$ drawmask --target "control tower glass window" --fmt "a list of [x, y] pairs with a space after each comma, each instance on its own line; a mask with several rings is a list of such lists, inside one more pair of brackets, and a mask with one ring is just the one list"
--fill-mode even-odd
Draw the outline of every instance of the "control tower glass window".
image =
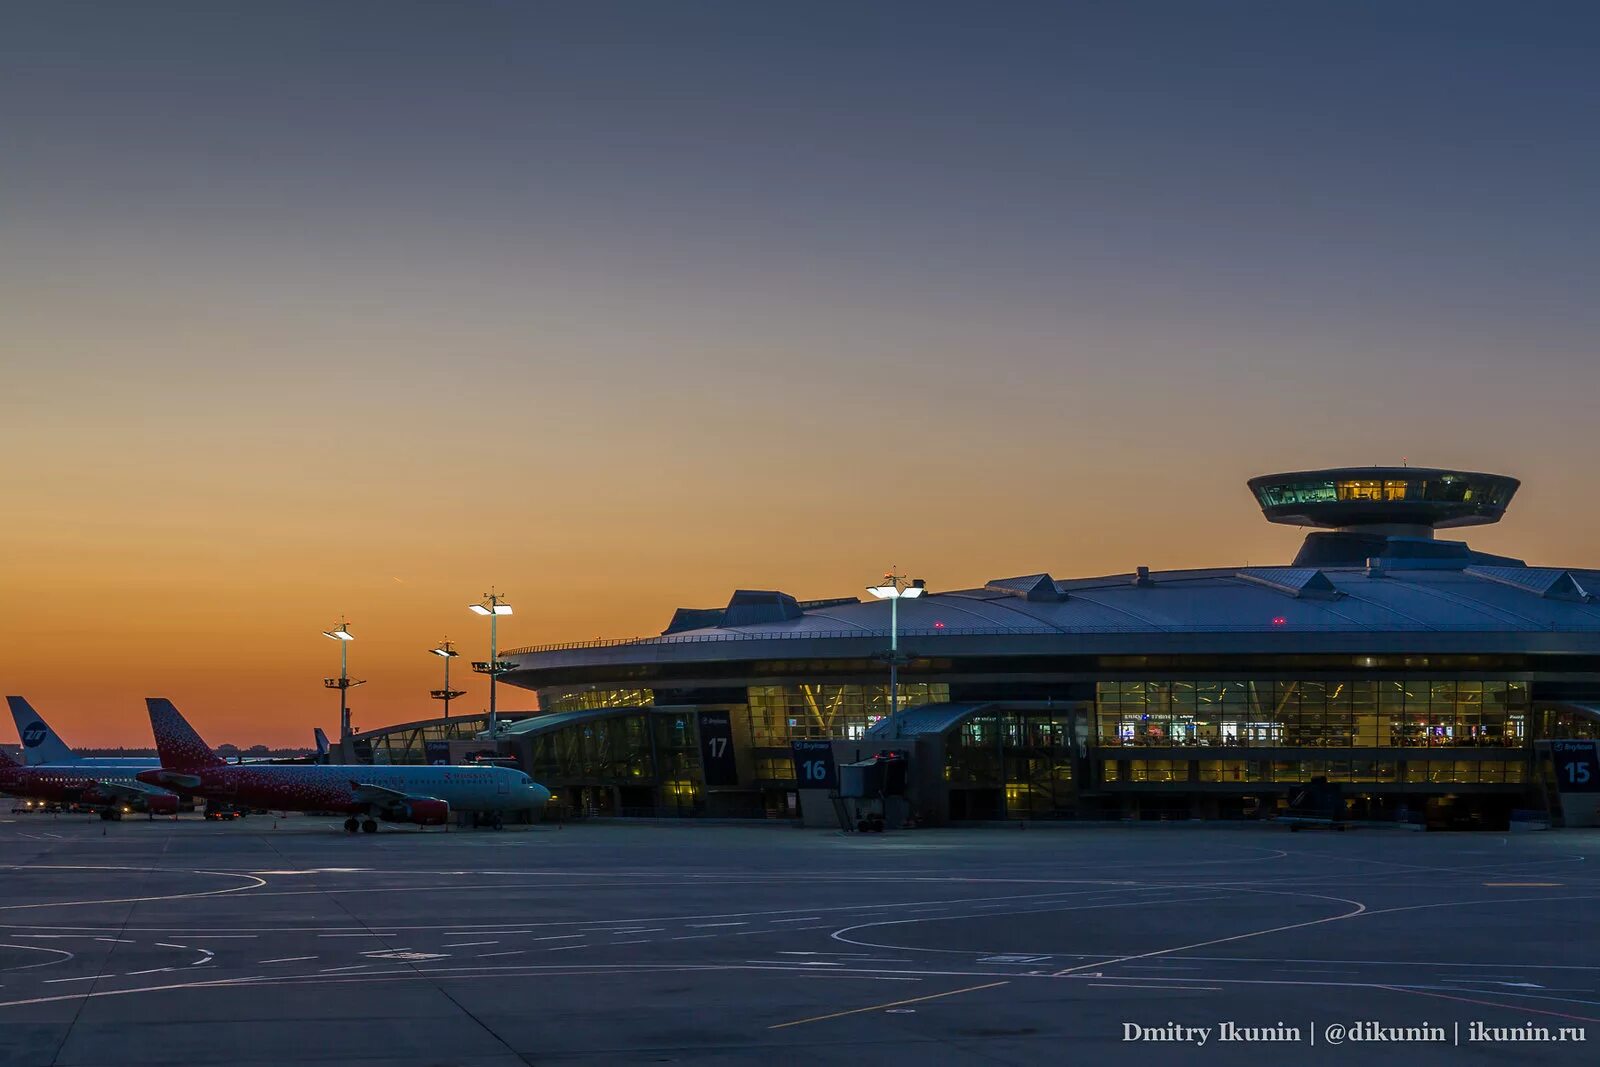
[[1292, 504], [1331, 502], [1340, 499], [1334, 481], [1287, 484], [1263, 486], [1259, 492], [1260, 502], [1266, 506], [1278, 506]]
[[1338, 483], [1338, 500], [1384, 500], [1384, 482], [1376, 480], [1346, 480]]

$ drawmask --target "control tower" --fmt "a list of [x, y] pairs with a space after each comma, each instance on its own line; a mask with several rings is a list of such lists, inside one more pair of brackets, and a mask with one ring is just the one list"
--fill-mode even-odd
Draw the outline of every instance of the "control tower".
[[1521, 483], [1514, 477], [1479, 472], [1417, 467], [1346, 467], [1261, 475], [1247, 482], [1269, 522], [1313, 527], [1335, 533], [1309, 535], [1296, 564], [1359, 562], [1363, 558], [1384, 554], [1389, 539], [1432, 540], [1437, 529], [1498, 523]]

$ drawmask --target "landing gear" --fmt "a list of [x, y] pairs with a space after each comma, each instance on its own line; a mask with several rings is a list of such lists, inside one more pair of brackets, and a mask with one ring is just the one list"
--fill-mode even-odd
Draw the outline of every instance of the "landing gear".
[[122, 813], [118, 810], [114, 809], [102, 809], [99, 813], [101, 819], [105, 821], [120, 821], [122, 817]]
[[362, 832], [370, 834], [375, 833], [379, 827], [375, 820], [368, 818], [361, 823], [361, 828]]
[[473, 812], [471, 821], [474, 828], [487, 828], [498, 831], [503, 829], [503, 817], [501, 813], [497, 812]]
[[359, 823], [356, 818], [350, 817], [345, 820], [344, 824], [344, 828], [347, 833], [354, 833], [358, 831], [359, 827]]

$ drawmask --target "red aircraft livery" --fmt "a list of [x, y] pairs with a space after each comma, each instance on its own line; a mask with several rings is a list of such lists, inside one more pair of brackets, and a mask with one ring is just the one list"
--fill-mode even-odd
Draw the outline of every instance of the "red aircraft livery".
[[102, 767], [79, 770], [64, 764], [43, 765], [35, 767], [21, 766], [0, 753], [0, 793], [57, 803], [82, 805], [98, 809], [102, 817], [108, 819], [120, 818], [125, 811], [136, 810], [150, 814], [176, 814], [180, 799], [171, 792], [134, 781], [131, 776], [108, 778], [109, 771]]
[[162, 769], [140, 772], [139, 781], [242, 807], [289, 811], [333, 811], [347, 814], [345, 830], [375, 832], [377, 819], [437, 826], [446, 822], [452, 809], [487, 814], [492, 825], [499, 826], [504, 812], [541, 811], [551, 794], [519, 770], [487, 766], [410, 766], [229, 764], [217, 757], [168, 699], [148, 698], [147, 703]]

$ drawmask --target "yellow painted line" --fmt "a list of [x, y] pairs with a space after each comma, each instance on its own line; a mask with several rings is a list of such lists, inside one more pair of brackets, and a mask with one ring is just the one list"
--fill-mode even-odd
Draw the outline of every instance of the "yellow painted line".
[[1486, 882], [1482, 884], [1487, 887], [1516, 887], [1520, 888], [1529, 887], [1562, 887], [1564, 883], [1533, 882]]
[[1008, 980], [991, 983], [934, 994], [843, 1011], [769, 1026], [769, 1030], [773, 1030], [833, 1019], [850, 1015], [887, 1009], [1007, 985]]

